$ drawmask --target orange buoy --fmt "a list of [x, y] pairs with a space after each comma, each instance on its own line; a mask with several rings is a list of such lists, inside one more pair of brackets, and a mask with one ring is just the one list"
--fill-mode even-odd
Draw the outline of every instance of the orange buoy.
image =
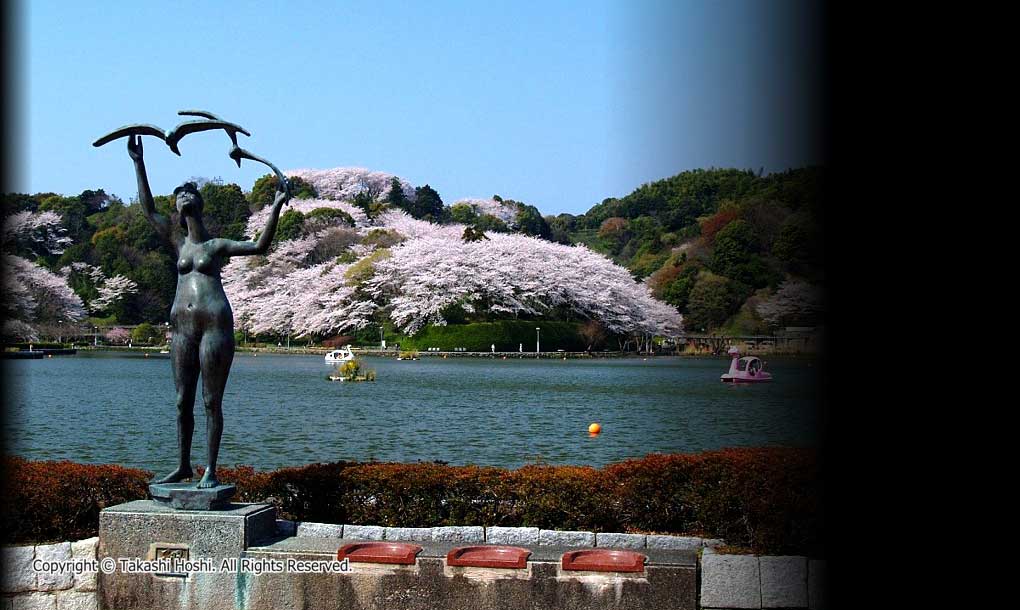
[[600, 434], [602, 426], [598, 423], [593, 423], [589, 426], [588, 430], [590, 434], [595, 435]]

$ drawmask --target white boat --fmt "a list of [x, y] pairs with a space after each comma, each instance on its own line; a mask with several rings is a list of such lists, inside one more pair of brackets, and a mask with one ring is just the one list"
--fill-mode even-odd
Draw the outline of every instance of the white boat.
[[335, 362], [345, 362], [353, 360], [355, 357], [349, 346], [344, 346], [343, 348], [331, 351], [326, 354], [324, 358], [326, 362], [332, 363]]

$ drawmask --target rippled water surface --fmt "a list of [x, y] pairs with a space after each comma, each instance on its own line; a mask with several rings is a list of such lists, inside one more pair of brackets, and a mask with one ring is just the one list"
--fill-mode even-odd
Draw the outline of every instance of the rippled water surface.
[[[426, 358], [412, 363], [371, 357], [364, 362], [379, 373], [376, 383], [337, 383], [324, 380], [330, 370], [321, 357], [237, 354], [224, 398], [225, 431], [220, 456], [221, 465], [246, 464], [267, 468], [343, 459], [398, 461], [436, 460], [513, 467], [538, 460], [549, 463], [601, 465], [654, 452], [686, 452], [737, 446], [814, 445], [817, 441], [817, 389], [811, 361], [770, 359], [773, 384], [735, 386], [718, 381], [729, 361], [721, 359], [507, 360]], [[9, 452], [35, 459], [69, 459], [82, 462], [114, 463], [160, 471], [174, 467], [176, 446], [174, 390], [167, 356], [98, 352], [36, 360], [5, 361], [7, 412], [4, 423]], [[205, 419], [200, 397], [196, 404], [195, 463], [205, 464]], [[586, 427], [596, 421], [603, 425], [603, 434], [589, 438]]]

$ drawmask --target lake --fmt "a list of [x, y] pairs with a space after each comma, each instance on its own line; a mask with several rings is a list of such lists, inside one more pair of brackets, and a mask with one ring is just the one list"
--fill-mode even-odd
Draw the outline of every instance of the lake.
[[[338, 383], [325, 380], [331, 369], [320, 356], [237, 353], [224, 398], [225, 429], [220, 454], [221, 465], [247, 464], [263, 469], [335, 460], [428, 461], [513, 467], [535, 462], [600, 466], [653, 452], [688, 452], [742, 446], [812, 446], [818, 444], [818, 388], [815, 365], [810, 360], [769, 358], [772, 384], [734, 385], [721, 383], [718, 376], [729, 368], [723, 358], [677, 358], [569, 360], [458, 358], [403, 361], [366, 357], [364, 363], [379, 374], [376, 383]], [[168, 357], [118, 352], [82, 352], [75, 356], [3, 362], [7, 380], [4, 429], [8, 452], [32, 459], [63, 459], [91, 463], [114, 463], [161, 472], [175, 467], [176, 442], [174, 392]], [[205, 464], [205, 416], [200, 396], [196, 405], [194, 463]], [[603, 434], [591, 438], [586, 430], [591, 422], [602, 423]]]

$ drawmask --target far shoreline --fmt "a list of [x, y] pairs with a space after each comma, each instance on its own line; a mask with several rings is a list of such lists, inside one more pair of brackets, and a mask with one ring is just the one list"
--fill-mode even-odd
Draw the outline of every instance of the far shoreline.
[[[705, 359], [727, 360], [731, 357], [724, 353], [714, 354], [705, 352], [691, 353], [662, 353], [642, 354], [630, 352], [611, 351], [607, 352], [542, 352], [538, 354], [530, 352], [424, 352], [418, 351], [417, 358], [447, 358], [512, 359], [523, 360], [532, 359], [559, 360], [638, 359], [658, 358]], [[316, 355], [323, 356], [334, 348], [318, 347], [263, 347], [237, 346], [234, 351], [241, 353], [280, 355]], [[103, 351], [116, 352], [159, 354], [166, 346], [86, 346], [74, 346], [74, 349], [87, 352], [99, 352]], [[820, 358], [820, 354], [816, 352], [794, 352], [759, 350], [749, 350], [740, 354], [808, 360]], [[396, 359], [400, 352], [392, 349], [384, 350], [352, 347], [352, 351], [359, 357]]]

